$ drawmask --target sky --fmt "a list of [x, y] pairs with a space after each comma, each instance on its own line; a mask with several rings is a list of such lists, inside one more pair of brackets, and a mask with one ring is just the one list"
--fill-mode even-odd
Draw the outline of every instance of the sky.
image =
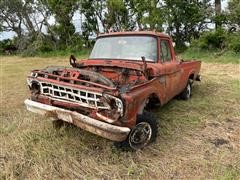
[[[76, 12], [73, 17], [73, 24], [74, 24], [77, 31], [80, 31], [81, 27], [80, 19], [81, 19], [79, 12]], [[0, 40], [9, 39], [13, 38], [15, 35], [15, 33], [13, 32], [8, 32], [4, 31], [6, 32], [1, 32], [0, 35]], [[222, 0], [222, 9], [226, 9], [227, 5], [227, 4], [229, 0]], [[54, 23], [54, 18], [50, 18], [50, 24], [53, 23]], [[211, 1], [214, 2], [214, 0]]]

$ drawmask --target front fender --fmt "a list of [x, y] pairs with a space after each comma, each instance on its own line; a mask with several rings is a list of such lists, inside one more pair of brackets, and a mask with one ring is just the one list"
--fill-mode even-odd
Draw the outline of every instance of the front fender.
[[126, 126], [131, 128], [131, 127], [135, 126], [137, 114], [141, 113], [142, 112], [144, 108], [146, 103], [150, 96], [154, 94], [159, 100], [159, 102], [164, 102], [164, 99], [162, 95], [163, 95], [165, 90], [165, 86], [158, 82], [157, 78], [152, 79], [152, 80], [145, 83], [132, 88], [130, 91], [122, 95], [125, 101], [125, 113], [124, 117], [122, 121], [124, 124]]

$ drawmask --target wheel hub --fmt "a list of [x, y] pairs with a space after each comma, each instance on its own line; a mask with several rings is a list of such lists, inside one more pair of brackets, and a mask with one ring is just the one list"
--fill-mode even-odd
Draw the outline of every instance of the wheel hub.
[[129, 142], [130, 146], [134, 149], [140, 149], [142, 148], [149, 143], [150, 140], [152, 135], [152, 129], [149, 123], [145, 122], [141, 122], [140, 124], [139, 122], [131, 132], [129, 136]]
[[187, 89], [187, 97], [190, 98], [191, 92], [191, 88], [190, 84], [188, 84]]

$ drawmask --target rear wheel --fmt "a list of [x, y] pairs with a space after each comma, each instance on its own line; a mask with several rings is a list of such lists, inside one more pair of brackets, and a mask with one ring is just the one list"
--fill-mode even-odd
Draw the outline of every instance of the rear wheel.
[[180, 97], [181, 99], [186, 100], [190, 99], [192, 94], [192, 81], [189, 80], [187, 85], [183, 91], [181, 92]]

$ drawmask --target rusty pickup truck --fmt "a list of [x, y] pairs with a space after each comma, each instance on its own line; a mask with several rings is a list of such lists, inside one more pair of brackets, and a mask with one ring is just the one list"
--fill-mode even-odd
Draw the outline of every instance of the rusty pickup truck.
[[31, 94], [29, 98], [24, 101], [29, 111], [51, 117], [54, 123], [66, 122], [71, 123], [85, 130], [116, 142], [126, 144], [134, 150], [141, 149], [157, 138], [157, 119], [151, 112], [147, 111], [147, 107], [154, 104], [162, 106], [174, 97], [178, 97], [185, 100], [191, 97], [193, 81], [200, 80], [199, 70], [202, 62], [193, 60], [178, 60], [175, 55], [171, 37], [163, 33], [144, 31], [139, 32], [116, 32], [101, 34], [97, 37], [96, 42], [88, 59], [79, 61], [73, 56], [70, 57], [70, 67], [53, 66], [38, 70], [33, 70], [27, 78], [27, 83], [29, 87]]

